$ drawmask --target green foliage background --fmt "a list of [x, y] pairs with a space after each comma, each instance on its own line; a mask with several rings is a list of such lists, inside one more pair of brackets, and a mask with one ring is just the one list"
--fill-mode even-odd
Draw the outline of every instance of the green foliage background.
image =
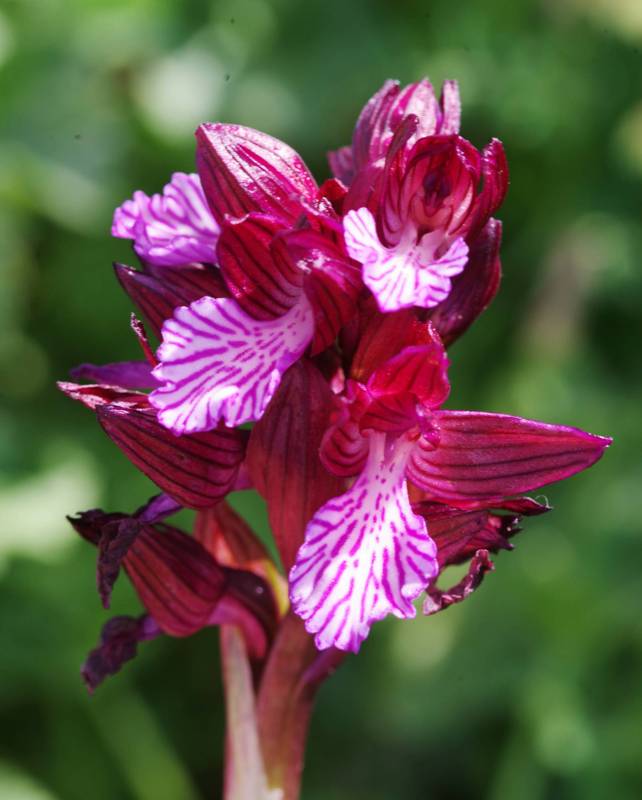
[[[106, 362], [138, 355], [128, 324], [130, 305], [113, 278], [110, 262], [133, 259], [126, 243], [109, 239], [111, 210], [136, 188], [157, 192], [172, 170], [193, 168], [193, 127], [205, 118], [235, 121], [261, 128], [294, 144], [321, 179], [327, 175], [323, 152], [348, 141], [358, 109], [386, 78], [459, 78], [464, 102], [464, 134], [480, 147], [494, 134], [505, 141], [513, 182], [501, 215], [505, 225], [504, 286], [492, 309], [452, 351], [453, 407], [503, 411], [587, 428], [616, 438], [600, 465], [546, 493], [556, 512], [531, 522], [473, 599], [433, 619], [378, 623], [359, 658], [352, 658], [323, 690], [314, 722], [304, 787], [306, 800], [478, 800], [637, 800], [642, 794], [642, 721], [641, 356], [642, 21], [639, 0], [488, 0], [484, 3], [405, 0], [0, 0], [0, 460], [0, 798], [10, 800], [183, 800], [219, 796], [223, 726], [216, 632], [144, 644], [137, 660], [89, 699], [79, 680], [78, 667], [106, 618], [94, 589], [94, 552], [76, 540], [63, 515], [98, 505], [111, 510], [133, 510], [150, 495], [151, 486], [106, 439], [89, 413], [55, 393], [52, 382], [80, 361]], [[117, 585], [114, 613], [137, 613], [137, 601], [123, 579]], [[238, 498], [254, 521], [263, 526], [260, 503]]]

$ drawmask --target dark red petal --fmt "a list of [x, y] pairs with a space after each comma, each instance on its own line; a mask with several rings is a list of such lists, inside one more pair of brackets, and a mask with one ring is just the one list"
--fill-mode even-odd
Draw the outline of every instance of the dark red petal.
[[320, 447], [320, 458], [326, 469], [335, 475], [346, 477], [358, 474], [364, 467], [368, 456], [369, 446], [367, 438], [362, 434], [360, 423], [364, 413], [371, 403], [371, 399], [364, 387], [353, 381], [348, 381], [347, 396], [333, 400], [338, 407], [332, 414], [332, 423], [324, 435]]
[[70, 369], [70, 376], [75, 380], [88, 381], [94, 383], [116, 386], [125, 389], [152, 389], [159, 385], [151, 373], [152, 368], [147, 361], [128, 361], [99, 365], [84, 363]]
[[501, 266], [499, 254], [502, 232], [502, 224], [497, 220], [491, 218], [470, 246], [469, 259], [464, 271], [453, 279], [451, 291], [446, 299], [430, 311], [430, 319], [435, 326], [445, 344], [449, 345], [463, 333], [488, 306], [498, 291], [501, 279]]
[[318, 199], [321, 206], [324, 199], [329, 203], [334, 212], [341, 218], [343, 211], [343, 204], [347, 191], [346, 185], [336, 178], [331, 178], [323, 182], [319, 188], [318, 195]]
[[110, 606], [112, 590], [120, 572], [121, 565], [135, 539], [141, 531], [141, 525], [135, 518], [127, 517], [119, 522], [105, 525], [99, 543], [99, 552], [97, 564], [97, 586], [103, 607], [107, 610]]
[[92, 650], [89, 654], [81, 669], [81, 675], [88, 689], [91, 693], [103, 682], [105, 678], [118, 672], [126, 662], [134, 658], [137, 652], [138, 643], [158, 636], [161, 632], [154, 620], [146, 615], [137, 618], [120, 616], [110, 619], [102, 628], [99, 646]]
[[221, 566], [199, 541], [174, 528], [161, 524], [153, 528], [145, 527], [130, 547], [124, 562], [125, 568], [143, 604], [166, 634], [179, 637], [191, 635], [205, 626], [225, 623], [238, 624], [243, 630], [253, 657], [262, 658], [275, 625], [276, 613], [272, 595], [266, 583], [258, 576], [244, 570], [229, 569]]
[[436, 408], [442, 405], [448, 397], [450, 386], [447, 373], [448, 363], [444, 348], [436, 335], [429, 343], [407, 347], [375, 370], [368, 380], [367, 387], [373, 397], [379, 398], [383, 396], [409, 394], [414, 396], [419, 403], [430, 408]]
[[407, 392], [394, 393], [396, 394], [384, 395], [372, 400], [366, 411], [359, 420], [359, 431], [372, 430], [391, 433], [402, 433], [417, 425], [420, 421], [417, 412], [417, 399], [415, 395]]
[[92, 544], [98, 547], [105, 525], [115, 521], [115, 523], [127, 518], [127, 515], [120, 513], [106, 513], [99, 509], [94, 509], [84, 512], [80, 512], [75, 516], [68, 516], [67, 519], [72, 526], [81, 537]]
[[458, 501], [492, 500], [526, 492], [552, 482], [561, 480], [589, 467], [598, 460], [611, 440], [573, 428], [539, 422], [501, 414], [460, 411], [436, 411], [433, 416], [440, 431], [439, 446], [435, 449], [420, 439], [409, 461], [408, 476], [412, 482], [429, 493], [433, 499], [441, 502]]
[[285, 569], [289, 570], [304, 536], [305, 527], [315, 511], [326, 501], [340, 492], [339, 480], [325, 470], [319, 458], [319, 449], [322, 437], [327, 427], [332, 401], [331, 391], [323, 376], [311, 362], [301, 359], [286, 372], [276, 393], [262, 418], [256, 424], [251, 434], [247, 454], [247, 462], [255, 487], [266, 500], [271, 528]]
[[237, 218], [252, 212], [271, 213], [280, 218], [293, 221], [301, 214], [301, 198], [311, 200], [317, 195], [317, 185], [301, 157], [286, 144], [264, 133], [243, 126], [219, 123], [207, 123], [197, 128], [197, 165], [202, 184], [210, 207], [217, 221], [222, 225], [228, 217]]
[[135, 539], [145, 527], [157, 523], [180, 510], [181, 506], [164, 493], [153, 498], [132, 516], [128, 516], [117, 522], [106, 521], [98, 545], [99, 550], [97, 564], [97, 587], [104, 608], [109, 608], [113, 587], [118, 577], [122, 563]]
[[158, 423], [155, 411], [149, 405], [146, 395], [118, 391], [114, 387], [82, 386], [71, 384], [60, 384], [60, 388], [73, 399], [79, 400], [96, 411], [100, 423], [107, 434], [136, 466], [160, 488], [183, 506], [197, 509], [210, 507], [223, 498], [233, 488], [244, 454], [247, 433], [222, 427], [210, 432], [176, 436]]
[[390, 313], [382, 313], [375, 309], [371, 309], [369, 319], [367, 310], [365, 314], [366, 322], [361, 321], [362, 332], [358, 335], [358, 346], [352, 361], [350, 377], [359, 382], [365, 384], [375, 370], [393, 358], [404, 348], [416, 345], [428, 344], [434, 340], [435, 336], [429, 325], [418, 320], [416, 312], [412, 309], [406, 309]]
[[468, 572], [462, 580], [448, 590], [442, 590], [432, 587], [427, 590], [423, 606], [423, 613], [428, 616], [443, 610], [454, 604], [462, 601], [478, 588], [487, 572], [494, 570], [494, 566], [488, 555], [488, 550], [480, 549], [475, 554], [471, 561]]
[[502, 143], [497, 139], [493, 139], [482, 152], [482, 168], [483, 184], [481, 192], [476, 199], [474, 212], [470, 227], [469, 236], [474, 237], [486, 224], [489, 219], [502, 203], [507, 193], [509, 182], [509, 171], [505, 153]]
[[304, 277], [303, 273], [282, 250], [277, 250], [272, 246], [275, 235], [284, 229], [282, 221], [266, 215], [252, 214], [239, 220], [224, 225], [219, 240], [217, 252], [222, 274], [231, 294], [246, 312], [256, 319], [265, 320], [281, 316], [294, 306], [299, 300]]
[[177, 529], [162, 524], [152, 528], [143, 528], [132, 544], [124, 559], [124, 566], [143, 604], [165, 633], [175, 636], [187, 636], [207, 625], [217, 605], [227, 588], [226, 572], [197, 541]]
[[162, 494], [153, 498], [133, 515], [117, 514], [106, 514], [98, 509], [80, 513], [75, 517], [68, 517], [69, 522], [80, 535], [98, 547], [97, 571], [96, 575], [98, 591], [104, 608], [109, 608], [112, 590], [120, 572], [121, 565], [133, 542], [145, 525], [151, 525], [180, 510], [180, 506], [166, 495]]
[[357, 299], [363, 287], [360, 269], [341, 249], [339, 245], [327, 236], [317, 231], [305, 229], [290, 232], [282, 236], [278, 245], [286, 248], [291, 259], [305, 277], [304, 285], [306, 294], [311, 303], [315, 318], [315, 331], [310, 354], [315, 355], [328, 347], [336, 338], [339, 331], [355, 314]]
[[218, 269], [209, 265], [205, 265], [173, 267], [167, 266], [160, 267], [144, 264], [142, 271], [120, 264], [114, 264], [116, 275], [123, 288], [147, 320], [156, 336], [160, 338], [160, 333], [163, 322], [171, 317], [175, 308], [182, 305], [188, 305], [204, 296], [218, 297], [229, 296]]

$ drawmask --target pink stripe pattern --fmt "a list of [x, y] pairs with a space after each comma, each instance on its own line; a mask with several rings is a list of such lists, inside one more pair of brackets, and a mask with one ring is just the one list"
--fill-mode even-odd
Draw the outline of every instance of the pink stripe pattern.
[[377, 232], [375, 218], [366, 207], [347, 212], [343, 222], [346, 247], [349, 255], [363, 264], [363, 281], [375, 297], [381, 311], [388, 312], [411, 307], [432, 308], [446, 299], [451, 289], [451, 279], [463, 272], [468, 260], [468, 247], [463, 238], [459, 237], [453, 240], [444, 254], [438, 256], [437, 252], [443, 248], [444, 234], [440, 230], [425, 234], [418, 242], [415, 225], [409, 224], [397, 244], [387, 248], [381, 243]]
[[307, 527], [305, 539], [290, 574], [290, 597], [294, 611], [304, 620], [306, 629], [314, 634], [317, 647], [322, 650], [330, 647], [357, 652], [373, 623], [391, 614], [399, 618], [415, 617], [413, 602], [438, 574], [437, 550], [423, 519], [413, 513], [409, 502], [405, 479], [405, 466], [413, 444], [406, 439], [391, 439], [381, 432], [370, 435], [370, 450], [366, 466], [352, 487], [344, 494], [331, 500], [318, 510]]
[[303, 354], [313, 335], [313, 311], [303, 294], [299, 303], [278, 319], [259, 321], [247, 315], [233, 299], [204, 297], [187, 306], [177, 307], [173, 316], [163, 324], [162, 333], [163, 342], [157, 352], [159, 364], [153, 371], [154, 377], [163, 385], [150, 395], [150, 403], [157, 409], [159, 422], [177, 434], [213, 430], [222, 420], [229, 428], [259, 419], [277, 388], [285, 370]]
[[133, 239], [135, 252], [144, 260], [158, 266], [181, 265], [198, 262], [211, 263], [215, 261], [215, 253], [220, 229], [208, 206], [198, 175], [176, 172], [160, 194], [149, 196], [141, 191], [136, 191], [131, 199], [122, 204], [114, 213], [112, 235], [119, 238]]

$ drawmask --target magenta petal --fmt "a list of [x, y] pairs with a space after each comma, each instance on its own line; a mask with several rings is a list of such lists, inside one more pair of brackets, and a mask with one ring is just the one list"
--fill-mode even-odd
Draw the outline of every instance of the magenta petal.
[[446, 80], [443, 85], [440, 102], [442, 113], [441, 123], [435, 133], [448, 134], [458, 134], [460, 129], [461, 109], [461, 103], [457, 81], [453, 80]]
[[460, 411], [438, 411], [433, 414], [440, 433], [438, 448], [420, 438], [410, 460], [407, 473], [410, 480], [439, 502], [458, 501], [491, 500], [525, 492], [568, 477], [590, 466], [599, 459], [612, 440], [573, 428], [539, 422], [501, 414]]
[[151, 373], [152, 367], [145, 361], [128, 361], [102, 365], [96, 365], [89, 363], [83, 363], [70, 370], [70, 375], [73, 379], [114, 386], [125, 389], [149, 389], [157, 387], [158, 383]]
[[99, 645], [93, 650], [89, 654], [81, 669], [81, 675], [89, 691], [93, 692], [107, 677], [118, 672], [126, 662], [136, 657], [138, 643], [148, 640], [160, 635], [161, 631], [151, 617], [144, 615], [138, 618], [120, 616], [110, 619], [102, 628]]
[[488, 306], [497, 292], [501, 278], [501, 266], [499, 252], [501, 242], [502, 226], [498, 220], [490, 219], [485, 227], [473, 241], [470, 246], [468, 263], [462, 273], [453, 279], [451, 291], [444, 301], [431, 310], [430, 318], [447, 346], [457, 339], [476, 319]]
[[351, 146], [345, 146], [333, 151], [328, 152], [328, 161], [333, 175], [348, 187], [354, 176], [354, 164]]
[[392, 135], [389, 124], [389, 110], [399, 92], [399, 82], [388, 79], [381, 88], [366, 104], [360, 114], [355, 127], [352, 144], [355, 172], [360, 171], [368, 162], [377, 160], [383, 155]]
[[178, 306], [186, 305], [204, 296], [221, 297], [229, 295], [219, 270], [209, 265], [174, 267], [157, 267], [144, 263], [142, 271], [120, 264], [115, 264], [116, 277], [125, 291], [148, 321], [155, 334], [159, 336], [164, 321], [170, 317]]
[[357, 652], [372, 623], [390, 614], [403, 618], [415, 617], [413, 601], [437, 575], [438, 569], [435, 544], [427, 533], [424, 520], [413, 513], [409, 504], [404, 473], [405, 462], [410, 443], [403, 441], [386, 451], [386, 437], [382, 433], [371, 436], [370, 453], [366, 467], [352, 487], [344, 494], [329, 501], [314, 515], [306, 530], [306, 537], [289, 577], [291, 602], [295, 613], [303, 619], [308, 631], [315, 634], [315, 643], [320, 650], [330, 647]]
[[428, 589], [422, 610], [425, 615], [432, 615], [466, 599], [474, 590], [478, 588], [487, 572], [494, 570], [494, 566], [489, 557], [487, 550], [482, 549], [477, 551], [472, 559], [467, 573], [461, 581], [446, 591], [432, 587]]
[[275, 239], [276, 235], [283, 230], [283, 223], [271, 216], [252, 214], [237, 221], [224, 225], [219, 242], [217, 253], [222, 274], [233, 297], [245, 312], [255, 319], [266, 320], [281, 316], [291, 309], [300, 299], [304, 275], [303, 271], [295, 265]]
[[148, 196], [142, 191], [135, 192], [134, 197], [115, 210], [111, 235], [121, 238], [133, 239], [135, 252], [143, 259], [158, 266], [188, 264], [194, 262], [213, 262], [219, 229], [207, 205], [198, 175], [176, 172], [161, 194]]
[[283, 374], [304, 352], [313, 335], [313, 315], [309, 304], [303, 294], [298, 303], [283, 316], [265, 321], [256, 320], [246, 314], [233, 299], [204, 297], [187, 307], [179, 307], [172, 318], [163, 324], [163, 343], [157, 353], [160, 363], [152, 373], [163, 385], [150, 395], [150, 402], [157, 410], [160, 423], [177, 434], [213, 430], [222, 420], [230, 427], [259, 419], [277, 388]]
[[144, 505], [135, 512], [134, 517], [142, 524], [155, 524], [175, 514], [183, 507], [166, 493], [162, 493], [153, 497]]
[[302, 212], [301, 199], [313, 200], [317, 192], [317, 185], [301, 157], [286, 144], [266, 134], [244, 126], [219, 123], [207, 123], [197, 128], [197, 163], [204, 190], [214, 216], [221, 225], [229, 218], [238, 218], [252, 212], [272, 213], [279, 218], [294, 221]]
[[392, 141], [395, 131], [402, 122], [411, 115], [417, 118], [418, 124], [414, 137], [419, 138], [442, 134], [457, 133], [459, 129], [460, 105], [457, 83], [453, 81], [445, 81], [440, 104], [438, 103], [431, 83], [425, 78], [419, 81], [401, 88], [397, 81], [387, 81], [382, 87], [367, 103], [360, 115], [355, 128], [352, 147], [355, 172], [359, 172], [366, 166], [384, 158]]

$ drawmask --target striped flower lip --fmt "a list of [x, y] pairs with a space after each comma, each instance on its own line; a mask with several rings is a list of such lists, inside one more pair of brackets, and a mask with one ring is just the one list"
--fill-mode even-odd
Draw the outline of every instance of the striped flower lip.
[[390, 247], [383, 246], [377, 234], [375, 218], [366, 207], [357, 210], [349, 211], [344, 218], [344, 230], [346, 245], [349, 255], [363, 265], [363, 280], [375, 297], [381, 310], [387, 312], [410, 307], [432, 308], [446, 299], [451, 289], [451, 279], [463, 271], [468, 260], [468, 246], [461, 237], [455, 239], [441, 256], [436, 255], [444, 240], [443, 234], [438, 231], [424, 234], [417, 242], [417, 231], [410, 225], [397, 244]]
[[245, 313], [233, 299], [204, 297], [189, 306], [178, 307], [172, 318], [163, 324], [163, 343], [157, 353], [160, 363], [152, 372], [162, 386], [150, 394], [150, 403], [157, 409], [159, 422], [178, 435], [215, 429], [222, 420], [230, 428], [260, 418], [273, 395], [285, 370], [299, 358], [311, 340], [314, 330], [312, 308], [303, 293], [298, 303], [282, 316], [267, 320], [256, 320]]
[[112, 236], [133, 239], [135, 252], [143, 260], [158, 266], [182, 265], [197, 262], [213, 263], [215, 259], [215, 252], [220, 228], [210, 210], [198, 175], [176, 172], [160, 194], [149, 196], [141, 191], [135, 192], [132, 198], [115, 210], [112, 228]]
[[415, 617], [413, 602], [436, 577], [438, 570], [435, 544], [428, 534], [425, 519], [414, 514], [410, 506], [405, 478], [406, 463], [413, 447], [413, 442], [381, 433], [370, 435], [368, 461], [353, 486], [344, 494], [330, 501], [315, 513], [306, 530], [306, 537], [290, 575], [290, 598], [295, 612], [305, 621], [306, 629], [314, 635], [318, 649], [332, 647], [357, 652], [373, 622], [392, 614], [400, 618]]

